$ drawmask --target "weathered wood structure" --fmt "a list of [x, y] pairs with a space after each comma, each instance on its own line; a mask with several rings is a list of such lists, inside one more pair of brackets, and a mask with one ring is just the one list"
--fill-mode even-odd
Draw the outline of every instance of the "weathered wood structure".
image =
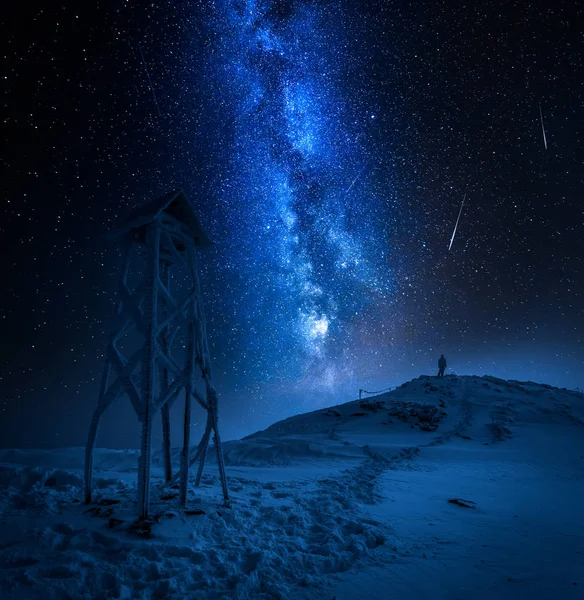
[[[91, 421], [85, 457], [85, 502], [90, 504], [92, 496], [93, 453], [101, 415], [122, 394], [128, 395], [141, 426], [141, 445], [138, 466], [138, 513], [140, 518], [147, 518], [149, 508], [153, 418], [160, 412], [162, 421], [164, 474], [166, 482], [172, 481], [170, 434], [170, 408], [183, 389], [185, 397], [183, 439], [179, 476], [180, 480], [179, 503], [186, 506], [189, 465], [199, 460], [196, 485], [200, 482], [211, 434], [213, 434], [224, 501], [229, 504], [228, 489], [218, 425], [218, 398], [212, 381], [204, 312], [197, 268], [197, 253], [211, 244], [182, 190], [176, 190], [134, 212], [119, 230], [124, 250], [124, 266], [119, 285], [119, 295], [112, 335], [107, 348], [106, 361], [97, 405]], [[206, 427], [193, 457], [190, 452], [191, 407], [193, 398], [206, 412]], [[202, 378], [202, 390], [196, 389], [195, 378], [198, 372]], [[176, 281], [175, 271], [185, 274], [186, 281]]]

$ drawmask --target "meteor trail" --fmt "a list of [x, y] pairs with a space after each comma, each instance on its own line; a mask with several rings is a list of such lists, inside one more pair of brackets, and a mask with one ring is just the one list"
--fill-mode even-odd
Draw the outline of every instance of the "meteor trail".
[[449, 248], [448, 248], [450, 252], [455, 236], [462, 211], [464, 204], [465, 199], [466, 197], [466, 193], [463, 198], [461, 206], [458, 215], [455, 225], [454, 230], [450, 241]]
[[162, 115], [155, 93], [152, 83], [150, 75], [144, 57], [140, 44], [137, 44], [143, 65], [145, 70], [150, 88], [153, 96], [154, 102], [158, 111], [159, 116], [162, 117]]
[[547, 150], [547, 142], [544, 125], [542, 111], [541, 104], [540, 102], [539, 107], [540, 116], [544, 145], [545, 149]]
[[345, 193], [348, 194], [365, 169], [365, 166], [363, 166]]

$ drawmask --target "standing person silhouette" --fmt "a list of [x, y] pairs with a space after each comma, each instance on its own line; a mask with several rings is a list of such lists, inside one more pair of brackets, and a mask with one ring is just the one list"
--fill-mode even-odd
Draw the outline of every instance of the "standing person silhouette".
[[438, 365], [439, 369], [438, 373], [438, 377], [442, 377], [444, 376], [444, 372], [447, 366], [447, 363], [445, 358], [443, 354], [442, 354], [438, 361]]

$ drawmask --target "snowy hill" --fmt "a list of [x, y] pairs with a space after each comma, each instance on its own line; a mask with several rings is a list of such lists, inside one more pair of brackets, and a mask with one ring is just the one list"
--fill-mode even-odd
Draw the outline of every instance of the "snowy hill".
[[208, 464], [201, 487], [189, 490], [189, 513], [177, 509], [177, 490], [163, 487], [159, 457], [155, 459], [153, 495], [154, 526], [147, 530], [133, 528], [137, 450], [96, 452], [98, 495], [90, 507], [81, 504], [83, 449], [0, 451], [0, 598], [56, 598], [338, 598], [458, 598], [581, 598], [584, 588], [584, 395], [529, 382], [504, 381], [490, 377], [419, 377], [386, 394], [292, 417], [239, 441], [224, 444], [233, 508], [222, 508], [215, 464]]

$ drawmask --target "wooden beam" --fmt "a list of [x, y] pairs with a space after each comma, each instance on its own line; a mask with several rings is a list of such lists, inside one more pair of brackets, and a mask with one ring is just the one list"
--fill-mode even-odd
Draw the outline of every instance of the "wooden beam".
[[[116, 371], [118, 379], [122, 382], [124, 390], [127, 394], [139, 419], [143, 414], [144, 408], [140, 394], [132, 378], [132, 374], [135, 368], [136, 364], [129, 364], [114, 346], [110, 344], [109, 353], [109, 357]], [[138, 355], [144, 351], [140, 350], [137, 353]]]
[[144, 297], [145, 343], [143, 365], [142, 403], [144, 408], [141, 437], [141, 449], [139, 461], [138, 480], [138, 514], [141, 519], [147, 519], [149, 512], [150, 491], [151, 443], [154, 393], [156, 372], [157, 316], [158, 287], [159, 277], [159, 246], [160, 236], [159, 223], [155, 221], [148, 226], [147, 237], [148, 254], [147, 271], [147, 291]]

